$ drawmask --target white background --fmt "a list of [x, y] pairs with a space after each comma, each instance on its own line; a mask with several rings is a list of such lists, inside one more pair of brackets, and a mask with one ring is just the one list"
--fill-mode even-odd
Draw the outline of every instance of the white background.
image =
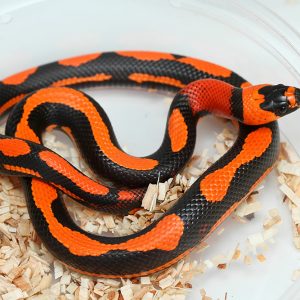
[[[198, 57], [223, 65], [235, 70], [253, 83], [282, 83], [300, 86], [300, 39], [297, 30], [300, 26], [300, 1], [267, 0], [263, 1], [225, 1], [175, 0], [167, 1], [151, 0], [112, 1], [40, 0], [0, 0], [0, 74], [1, 78], [30, 67], [62, 58], [93, 52], [126, 49], [139, 49], [171, 52]], [[264, 209], [254, 220], [243, 227], [229, 219], [225, 225], [226, 230], [221, 237], [212, 236], [210, 240], [211, 246], [201, 257], [201, 260], [232, 249], [239, 241], [242, 245], [248, 235], [260, 231], [262, 222], [268, 210], [274, 207], [279, 209], [284, 221], [280, 229], [275, 243], [267, 254], [267, 261], [263, 264], [256, 263], [247, 268], [243, 263], [237, 263], [225, 271], [211, 270], [206, 275], [196, 278], [193, 284], [193, 292], [189, 299], [200, 299], [199, 289], [204, 287], [214, 299], [223, 299], [226, 291], [229, 299], [243, 300], [254, 299], [300, 299], [300, 294], [285, 298], [283, 295], [292, 283], [291, 278], [292, 271], [300, 267], [300, 254], [293, 248], [290, 218], [288, 210], [281, 202], [282, 197], [279, 193], [273, 173], [267, 180], [261, 197]], [[164, 100], [165, 96], [137, 91], [101, 89], [89, 90], [103, 106], [110, 118], [121, 145], [125, 146], [132, 155], [146, 155], [156, 150], [162, 139], [169, 102]], [[280, 121], [282, 130], [298, 151], [300, 151], [299, 124], [300, 113], [296, 113]], [[197, 152], [214, 140], [214, 131], [221, 131], [221, 124], [214, 124], [213, 120], [201, 122], [198, 128]]]

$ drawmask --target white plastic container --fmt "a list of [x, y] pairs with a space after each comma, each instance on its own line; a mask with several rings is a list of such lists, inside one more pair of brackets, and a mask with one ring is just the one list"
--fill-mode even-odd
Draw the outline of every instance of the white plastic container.
[[[30, 67], [63, 58], [92, 52], [120, 50], [150, 50], [171, 52], [201, 58], [227, 67], [237, 72], [252, 83], [281, 83], [291, 85], [300, 85], [299, 35], [282, 20], [257, 2], [250, 1], [194, 0], [157, 0], [147, 1], [126, 0], [104, 1], [94, 0], [86, 1], [72, 0], [50, 1], [19, 1], [0, 2], [0, 74], [1, 78]], [[261, 198], [265, 209], [258, 214], [255, 220], [243, 226], [229, 219], [225, 225], [226, 230], [220, 237], [213, 235], [210, 239], [210, 249], [204, 253], [201, 260], [232, 248], [238, 241], [244, 241], [249, 234], [259, 231], [267, 210], [277, 206], [283, 216], [283, 223], [276, 238], [276, 243], [270, 247], [265, 263], [254, 263], [250, 267], [240, 262], [223, 271], [213, 269], [194, 280], [192, 293], [187, 299], [200, 299], [200, 288], [205, 288], [210, 296], [221, 299], [228, 293], [227, 299], [245, 300], [278, 299], [300, 299], [300, 292], [293, 288], [294, 296], [288, 296], [288, 288], [292, 284], [291, 277], [293, 270], [299, 268], [300, 252], [296, 251], [292, 243], [292, 232], [289, 213], [286, 207], [280, 202], [282, 198], [273, 175], [267, 179]], [[125, 145], [130, 153], [136, 155], [146, 155], [156, 150], [162, 140], [169, 103], [161, 95], [132, 90], [107, 88], [88, 91], [97, 98], [109, 115], [121, 145]], [[300, 143], [297, 124], [298, 112], [280, 121], [281, 127], [296, 148], [300, 151]], [[206, 136], [213, 135], [212, 122], [208, 121], [199, 127], [198, 149], [207, 145]]]

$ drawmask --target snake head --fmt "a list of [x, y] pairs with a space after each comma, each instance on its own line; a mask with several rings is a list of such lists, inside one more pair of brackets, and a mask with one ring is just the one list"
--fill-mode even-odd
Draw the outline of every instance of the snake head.
[[264, 101], [260, 105], [261, 109], [274, 113], [277, 117], [281, 117], [290, 113], [294, 111], [299, 108], [300, 104], [300, 89], [293, 87], [280, 84], [278, 85], [267, 85], [258, 90], [259, 94], [264, 96]]
[[300, 107], [300, 89], [294, 87], [282, 85], [282, 84], [277, 85], [273, 85], [261, 84], [262, 85], [250, 86], [243, 89], [243, 118], [242, 122], [249, 125], [259, 125], [268, 123], [276, 120], [283, 116], [288, 114], [296, 110]]

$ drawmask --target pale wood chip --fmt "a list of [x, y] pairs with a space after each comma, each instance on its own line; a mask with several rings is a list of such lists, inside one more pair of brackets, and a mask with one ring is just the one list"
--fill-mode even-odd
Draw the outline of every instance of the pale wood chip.
[[278, 171], [282, 173], [287, 174], [298, 176], [300, 176], [300, 162], [296, 163], [290, 163], [285, 160], [281, 160], [277, 165], [277, 167]]
[[133, 294], [132, 287], [129, 285], [125, 285], [121, 287], [120, 290], [121, 293], [124, 299], [125, 300], [132, 300], [133, 296]]
[[178, 199], [178, 195], [175, 193], [176, 194], [171, 194], [169, 197], [169, 201], [177, 200]]
[[24, 295], [21, 289], [17, 288], [18, 289], [15, 289], [9, 292], [2, 295], [1, 294], [2, 300], [14, 300], [23, 299], [24, 297]]
[[50, 287], [52, 282], [52, 274], [48, 274], [48, 275], [43, 276], [41, 280], [38, 285], [34, 288], [34, 293], [37, 293]]
[[0, 223], [3, 223], [12, 217], [11, 213], [7, 213], [0, 215]]
[[300, 160], [298, 155], [292, 147], [288, 143], [282, 142], [281, 145], [281, 152], [290, 162], [295, 163], [299, 161]]
[[71, 275], [67, 273], [64, 273], [60, 280], [60, 283], [63, 285], [69, 285], [71, 282]]
[[96, 225], [92, 223], [94, 222], [89, 222], [89, 221], [84, 225], [86, 226], [83, 226], [85, 230], [89, 232], [94, 233], [98, 231], [99, 225]]
[[167, 294], [164, 294], [158, 298], [161, 300], [172, 300], [171, 296]]
[[141, 206], [147, 210], [152, 211], [153, 211], [156, 205], [156, 203], [158, 192], [157, 185], [155, 184], [149, 184], [149, 185], [142, 201], [142, 205]]
[[161, 289], [164, 289], [170, 286], [174, 283], [174, 278], [169, 275], [168, 276], [164, 278], [159, 281], [159, 285]]
[[151, 282], [150, 277], [141, 277], [140, 280], [142, 285], [146, 285], [151, 284]]
[[12, 270], [18, 266], [18, 262], [12, 259], [11, 260], [7, 260], [4, 264], [0, 266], [0, 271], [3, 275], [4, 274], [8, 275]]
[[203, 170], [200, 169], [195, 167], [189, 167], [187, 171], [190, 175], [197, 178], [198, 177], [203, 173]]
[[119, 295], [117, 291], [112, 291], [114, 290], [110, 291], [109, 291], [107, 295], [107, 300], [118, 300]]
[[227, 140], [226, 139], [225, 144], [227, 148], [231, 148], [233, 146], [234, 142], [233, 140]]
[[116, 225], [114, 219], [112, 215], [103, 215], [103, 219], [107, 228], [110, 229], [112, 229], [116, 227]]
[[152, 294], [154, 293], [148, 292], [142, 297], [142, 300], [153, 300], [154, 295]]
[[63, 274], [64, 272], [63, 267], [61, 263], [57, 261], [54, 261], [54, 279], [56, 279], [60, 278]]
[[276, 228], [272, 227], [270, 227], [263, 231], [263, 238], [264, 240], [268, 240], [273, 239], [276, 234], [277, 234], [278, 230]]
[[294, 244], [297, 249], [300, 249], [300, 236], [297, 236], [293, 238], [293, 240]]
[[292, 207], [292, 218], [294, 223], [296, 224], [300, 224], [300, 207]]
[[292, 275], [292, 280], [295, 281], [299, 279], [300, 277], [300, 269], [298, 269], [294, 271]]
[[253, 246], [258, 246], [263, 244], [264, 243], [264, 239], [262, 233], [258, 233], [254, 234], [248, 236], [249, 243]]
[[198, 177], [192, 177], [194, 176], [190, 177], [190, 179], [188, 181], [188, 186], [191, 186], [196, 182], [197, 178]]
[[224, 143], [217, 143], [215, 144], [216, 150], [217, 150], [219, 154], [224, 155], [227, 151], [227, 150]]
[[239, 247], [240, 247], [239, 243], [238, 243], [231, 253], [229, 255], [229, 262], [233, 260], [237, 260], [239, 259], [241, 255], [241, 251]]
[[177, 174], [175, 178], [175, 183], [176, 185], [180, 185], [181, 179], [181, 175], [179, 174]]
[[0, 215], [5, 214], [10, 212], [10, 205], [9, 204], [5, 204], [5, 205], [0, 206]]
[[89, 288], [90, 279], [85, 277], [81, 277], [81, 285], [80, 283], [81, 287]]
[[244, 263], [248, 265], [251, 265], [252, 263], [252, 258], [250, 256], [246, 255], [244, 257]]
[[118, 288], [120, 285], [121, 284], [119, 280], [111, 279], [109, 278], [105, 279], [107, 278], [102, 278], [97, 280], [99, 281], [97, 282], [103, 283], [107, 286], [112, 286], [110, 287]]
[[71, 282], [66, 289], [67, 292], [71, 294], [74, 294], [78, 287], [78, 285], [76, 283], [72, 282]]
[[186, 298], [186, 296], [182, 294], [175, 294], [175, 291], [171, 291], [173, 292], [171, 298], [171, 300], [185, 300]]
[[259, 254], [255, 257], [257, 257], [258, 261], [263, 262], [267, 259], [266, 258], [263, 254]]
[[26, 291], [27, 293], [31, 288], [32, 290], [32, 287], [30, 283], [29, 279], [28, 279], [23, 276], [21, 276], [13, 280], [13, 282], [16, 286], [17, 287], [21, 289], [22, 291]]
[[245, 201], [236, 209], [235, 213], [237, 216], [242, 217], [249, 215], [258, 211], [261, 209], [261, 203], [257, 201], [253, 201], [249, 203], [250, 202]]
[[200, 292], [201, 296], [201, 300], [212, 300], [212, 298], [207, 296], [206, 293], [205, 289], [201, 289]]
[[280, 215], [275, 215], [277, 216], [274, 216], [265, 220], [263, 224], [263, 227], [268, 230], [269, 229], [270, 229], [275, 225], [280, 224], [282, 221]]
[[0, 233], [2, 233], [7, 237], [10, 239], [11, 239], [11, 235], [12, 236], [8, 229], [8, 226], [2, 223], [2, 225], [0, 222]]
[[13, 189], [14, 187], [13, 183], [11, 181], [8, 177], [2, 177], [1, 180], [1, 184], [3, 188], [5, 194], [6, 193], [8, 192], [8, 191]]
[[60, 285], [61, 294], [64, 294], [59, 296], [62, 297], [63, 295], [63, 298], [65, 293], [66, 295], [66, 286], [61, 284]]
[[281, 175], [277, 176], [277, 181], [281, 184], [285, 184], [286, 180], [286, 176], [283, 174], [279, 174]]
[[8, 226], [8, 229], [10, 233], [16, 233], [17, 231], [18, 230], [14, 227], [10, 226]]
[[296, 206], [300, 207], [300, 197], [297, 196], [287, 185], [283, 184], [279, 186], [279, 188]]
[[204, 265], [205, 264], [208, 269], [209, 267], [209, 269], [214, 267], [214, 263], [210, 260], [208, 259], [204, 261]]
[[7, 277], [11, 280], [13, 280], [21, 275], [24, 269], [24, 267], [23, 266], [19, 266], [15, 268], [14, 268], [8, 275]]
[[78, 299], [83, 300], [88, 300], [89, 296], [89, 292], [88, 288], [81, 286], [80, 285], [79, 290]]
[[19, 222], [17, 231], [19, 235], [26, 237], [30, 236], [31, 234], [32, 228], [31, 224], [29, 220], [20, 220]]

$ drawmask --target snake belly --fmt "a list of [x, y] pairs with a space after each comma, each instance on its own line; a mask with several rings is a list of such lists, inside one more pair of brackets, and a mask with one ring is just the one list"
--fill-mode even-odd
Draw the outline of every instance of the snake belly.
[[[193, 58], [168, 53], [123, 51], [92, 54], [63, 60], [37, 67], [9, 77], [0, 82], [0, 110], [2, 114], [14, 106], [7, 123], [5, 136], [0, 136], [0, 161], [2, 174], [22, 176], [30, 216], [37, 233], [50, 252], [59, 260], [71, 268], [86, 274], [105, 277], [130, 277], [143, 276], [166, 268], [185, 256], [221, 223], [270, 171], [277, 159], [279, 148], [279, 134], [277, 121], [257, 126], [251, 126], [239, 123], [239, 136], [232, 148], [214, 164], [204, 172], [178, 202], [160, 218], [144, 229], [137, 233], [121, 237], [109, 237], [99, 236], [86, 232], [77, 226], [68, 214], [59, 190], [85, 205], [116, 213], [128, 211], [139, 204], [149, 182], [155, 183], [158, 178], [165, 180], [174, 175], [183, 167], [191, 156], [195, 145], [197, 119], [208, 113], [223, 114], [228, 117], [235, 115], [240, 121], [243, 117], [243, 105], [236, 102], [236, 88], [251, 85], [234, 72], [220, 66]], [[68, 87], [82, 88], [95, 85], [117, 85], [136, 86], [181, 92], [176, 95], [170, 109], [164, 139], [161, 146], [154, 154], [141, 158], [131, 156], [123, 152], [118, 143], [106, 114], [94, 100], [82, 92]], [[49, 126], [59, 126], [73, 138], [90, 166], [100, 175], [129, 188], [111, 188], [91, 180], [41, 143], [42, 132]], [[218, 104], [211, 106], [211, 102], [200, 105], [193, 101], [193, 92], [201, 86], [204, 100], [207, 95]], [[214, 93], [207, 92], [210, 86]], [[190, 88], [190, 84], [196, 81], [195, 85]]]

